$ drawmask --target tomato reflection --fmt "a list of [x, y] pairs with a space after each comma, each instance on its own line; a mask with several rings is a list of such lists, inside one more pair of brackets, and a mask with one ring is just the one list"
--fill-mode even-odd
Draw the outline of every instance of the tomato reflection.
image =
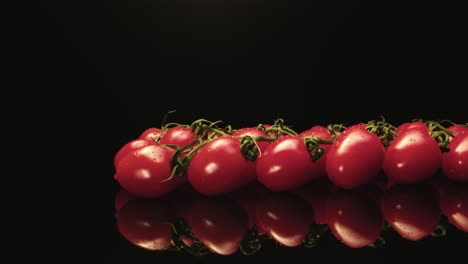
[[188, 210], [187, 217], [187, 223], [190, 227], [194, 235], [209, 249], [213, 252], [222, 255], [229, 255], [235, 253], [239, 248], [240, 242], [248, 229], [247, 224], [247, 215], [239, 205], [226, 197], [216, 197], [210, 198], [206, 197], [199, 200]]
[[440, 196], [440, 206], [443, 213], [447, 218], [450, 224], [454, 225], [455, 227], [464, 232], [468, 232], [468, 184], [462, 184], [458, 183], [456, 184], [451, 182], [446, 186], [447, 190], [444, 194]]
[[167, 200], [162, 199], [156, 200], [135, 199], [127, 202], [116, 214], [117, 227], [120, 233], [131, 243], [139, 247], [149, 250], [159, 250], [167, 248], [171, 243], [171, 227], [170, 223], [173, 219], [174, 215], [170, 208]]
[[313, 222], [313, 212], [311, 207], [302, 199], [298, 196], [288, 193], [270, 193], [261, 199], [257, 205], [256, 210], [256, 219], [260, 229], [264, 230], [269, 236], [281, 244], [288, 247], [294, 247], [300, 245], [304, 240], [308, 233]]
[[436, 177], [425, 183], [388, 186], [386, 181], [376, 181], [352, 190], [342, 190], [331, 184], [326, 178], [289, 192], [271, 192], [257, 182], [252, 183], [237, 191], [224, 196], [208, 197], [199, 194], [189, 185], [182, 185], [176, 190], [164, 197], [149, 199], [136, 198], [122, 189], [115, 194], [116, 223], [118, 232], [131, 244], [146, 250], [158, 251], [171, 249], [197, 255], [209, 254], [230, 255], [237, 253], [252, 254], [268, 241], [287, 247], [312, 247], [321, 242], [323, 236], [335, 237], [337, 242], [352, 248], [358, 248], [376, 245], [376, 241], [382, 241], [379, 237], [387, 238], [386, 227], [390, 227], [402, 238], [414, 241], [420, 240], [436, 233], [450, 224], [454, 226], [453, 230], [468, 232], [468, 184], [452, 182], [445, 177]]
[[438, 195], [435, 189], [430, 184], [419, 184], [415, 185], [394, 185], [384, 195], [382, 209], [386, 219], [395, 231], [401, 236], [406, 239], [415, 241], [426, 237], [432, 233], [438, 224], [440, 219], [441, 214], [438, 204]]
[[367, 246], [375, 242], [378, 238], [383, 227], [384, 221], [377, 202], [374, 198], [379, 196], [369, 195], [368, 188], [350, 191], [342, 190], [331, 194], [326, 203], [326, 220], [332, 232], [338, 240], [352, 248], [358, 248]]

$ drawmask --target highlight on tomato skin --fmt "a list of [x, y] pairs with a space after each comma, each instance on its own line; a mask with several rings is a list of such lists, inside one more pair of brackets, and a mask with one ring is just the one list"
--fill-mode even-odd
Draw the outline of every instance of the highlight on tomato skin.
[[376, 241], [379, 237], [384, 225], [384, 219], [377, 201], [373, 200], [373, 196], [367, 194], [367, 192], [359, 192], [357, 188], [353, 190], [341, 190], [331, 194], [326, 203], [326, 213], [327, 223], [335, 237], [344, 244], [352, 248], [360, 248], [368, 246]]
[[441, 211], [439, 205], [439, 196], [435, 188], [431, 185], [426, 183], [411, 185], [393, 185], [384, 195], [382, 203], [382, 211], [387, 221], [394, 230], [403, 238], [414, 241], [420, 240], [428, 236], [434, 231], [440, 220], [441, 216]]
[[264, 230], [267, 235], [282, 245], [288, 247], [295, 247], [301, 245], [309, 232], [311, 226], [314, 222], [313, 211], [311, 207], [300, 197], [291, 193], [269, 193], [260, 200], [256, 207], [256, 221], [259, 227], [259, 229]]
[[116, 217], [117, 226], [118, 230], [123, 237], [132, 244], [141, 248], [148, 250], [162, 250], [168, 248], [171, 244], [171, 227], [170, 223], [174, 218], [174, 214], [168, 205], [167, 200], [143, 199], [135, 199], [129, 201], [117, 212]]

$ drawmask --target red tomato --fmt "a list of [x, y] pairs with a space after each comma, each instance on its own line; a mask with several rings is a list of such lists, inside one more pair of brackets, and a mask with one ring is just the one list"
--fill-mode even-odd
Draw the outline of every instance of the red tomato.
[[133, 151], [146, 146], [150, 145], [154, 145], [155, 143], [149, 140], [143, 139], [138, 139], [130, 141], [121, 148], [119, 150], [114, 157], [114, 163], [115, 169], [118, 165], [118, 164], [122, 159], [122, 158]]
[[[299, 136], [303, 138], [312, 136], [315, 137], [327, 140], [329, 140], [333, 139], [328, 128], [321, 126], [313, 126], [313, 127], [299, 134]], [[331, 144], [320, 144], [320, 148], [321, 146], [324, 150], [324, 154], [323, 155], [319, 160], [315, 161], [317, 168], [318, 166], [318, 172], [321, 176], [326, 176], [326, 157], [331, 146]]]
[[464, 134], [463, 133], [454, 137], [447, 146], [450, 151], [442, 153], [442, 170], [444, 174], [450, 179], [456, 181], [463, 181], [468, 182], [468, 133]]
[[267, 148], [263, 155], [257, 159], [257, 163], [256, 170], [259, 181], [272, 191], [282, 191], [291, 190], [300, 186], [308, 182], [319, 178], [321, 174], [319, 163], [313, 161], [302, 139], [298, 136], [281, 136]]
[[429, 178], [435, 174], [439, 169], [441, 165], [441, 152], [438, 144], [429, 134], [419, 129], [413, 129], [407, 129], [399, 136], [394, 140], [385, 153], [384, 168], [384, 172], [391, 181], [404, 184], [411, 183], [420, 182]]
[[130, 201], [122, 207], [116, 216], [118, 230], [129, 242], [139, 247], [149, 250], [161, 250], [167, 248], [171, 243], [171, 227], [169, 222], [173, 220], [173, 214], [169, 207], [167, 202], [162, 200], [135, 199]]
[[136, 198], [136, 197], [124, 189], [121, 189], [116, 193], [115, 198], [115, 205], [116, 211], [119, 211], [127, 202]]
[[195, 140], [196, 138], [195, 134], [191, 131], [190, 127], [181, 126], [177, 126], [175, 127], [169, 128], [160, 139], [160, 143], [163, 144], [175, 145], [181, 148], [185, 147], [187, 144]]
[[257, 204], [256, 211], [256, 221], [259, 225], [259, 229], [265, 230], [268, 235], [282, 245], [289, 247], [294, 247], [300, 245], [304, 240], [310, 230], [310, 227], [313, 222], [313, 212], [306, 202], [298, 196], [286, 193], [271, 193], [266, 196]]
[[370, 199], [370, 196], [364, 195], [354, 190], [350, 191], [341, 190], [330, 195], [326, 203], [326, 221], [335, 237], [343, 243], [352, 248], [359, 248], [367, 246], [371, 244], [377, 240], [383, 227], [384, 220], [378, 205], [374, 200]]
[[445, 196], [441, 196], [440, 204], [443, 214], [447, 217], [449, 222], [460, 230], [464, 232], [468, 232], [468, 184], [457, 184], [453, 183], [449, 185], [448, 191]]
[[424, 185], [419, 184], [417, 185], [396, 185], [384, 194], [382, 205], [382, 210], [387, 221], [399, 235], [406, 239], [415, 241], [423, 238], [432, 233], [439, 222], [441, 213], [439, 207], [438, 195], [436, 191], [432, 186], [424, 184]]
[[[265, 134], [261, 131], [256, 128], [258, 127], [251, 127], [247, 128], [243, 128], [239, 129], [232, 134], [232, 136], [238, 137], [247, 136], [258, 137], [262, 136], [265, 137]], [[261, 140], [257, 141], [257, 144], [260, 150], [259, 155], [260, 156], [262, 155], [268, 146], [269, 146], [270, 142], [264, 141], [259, 141]]]
[[158, 128], [147, 128], [139, 137], [139, 139], [145, 139], [151, 141], [157, 141], [164, 133], [164, 131]]
[[307, 202], [308, 202], [309, 206], [313, 208], [314, 217], [316, 223], [321, 224], [326, 224], [325, 204], [331, 192], [333, 187], [331, 183], [326, 178], [313, 183], [302, 186], [297, 189], [293, 190], [292, 193], [297, 194]]
[[326, 163], [326, 168], [327, 174], [330, 180], [339, 187], [348, 189], [357, 187], [370, 181], [381, 171], [385, 151], [383, 146], [377, 136], [367, 131], [363, 125], [356, 125], [348, 128], [340, 134], [330, 148], [328, 152]]
[[247, 224], [247, 217], [244, 211], [233, 201], [225, 197], [213, 197], [199, 200], [189, 209], [187, 217], [187, 222], [195, 236], [211, 251], [217, 254], [224, 255], [230, 255], [236, 252], [239, 248], [240, 242], [248, 229]]
[[137, 196], [148, 197], [156, 197], [164, 195], [176, 188], [176, 181], [170, 180], [163, 182], [161, 181], [168, 179], [171, 173], [171, 157], [175, 150], [163, 145], [150, 145], [139, 149], [138, 149], [126, 155], [119, 163], [116, 169], [116, 173], [114, 177], [124, 189]]
[[419, 121], [413, 121], [415, 122], [410, 122], [401, 124], [401, 125], [396, 128], [395, 132], [397, 135], [398, 136], [402, 134], [406, 129], [410, 129], [414, 128], [419, 129], [424, 132], [429, 133], [429, 129], [423, 122]]
[[451, 131], [454, 135], [455, 136], [459, 135], [460, 134], [468, 134], [468, 127], [463, 126], [459, 125], [453, 125], [447, 128], [447, 129]]
[[206, 195], [215, 195], [224, 194], [233, 191], [250, 182], [256, 178], [255, 171], [255, 162], [248, 161], [241, 152], [239, 139], [229, 136], [221, 136], [208, 143], [199, 150], [191, 161], [187, 172], [188, 176], [188, 180], [195, 190]]

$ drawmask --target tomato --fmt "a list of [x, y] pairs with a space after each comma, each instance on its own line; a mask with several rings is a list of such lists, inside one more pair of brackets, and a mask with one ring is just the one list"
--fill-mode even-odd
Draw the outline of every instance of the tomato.
[[402, 134], [406, 129], [412, 129], [414, 128], [419, 129], [424, 132], [427, 133], [429, 133], [429, 129], [423, 122], [419, 121], [413, 121], [415, 122], [410, 122], [404, 123], [397, 127], [395, 131], [395, 132], [397, 135], [398, 136]]
[[325, 205], [329, 195], [330, 195], [333, 187], [326, 177], [325, 179], [320, 179], [320, 180], [300, 187], [292, 191], [291, 192], [299, 196], [306, 201], [313, 210], [315, 222], [319, 224], [326, 224]]
[[453, 138], [447, 146], [449, 148], [449, 152], [442, 153], [442, 170], [444, 174], [450, 179], [456, 181], [463, 181], [468, 182], [468, 134], [461, 133]]
[[317, 179], [322, 175], [319, 167], [319, 163], [313, 161], [302, 139], [298, 136], [280, 136], [275, 142], [271, 143], [262, 156], [257, 159], [257, 163], [256, 170], [259, 181], [272, 191], [282, 191], [291, 190], [300, 186], [310, 181]]
[[130, 201], [121, 208], [116, 216], [118, 230], [122, 236], [126, 238], [129, 242], [139, 247], [149, 250], [161, 250], [167, 248], [171, 243], [171, 228], [170, 221], [172, 221], [174, 216], [166, 201], [160, 200], [136, 199]]
[[164, 131], [158, 128], [147, 128], [139, 137], [139, 139], [145, 139], [147, 140], [156, 142], [164, 133]]
[[124, 189], [137, 196], [148, 197], [155, 197], [164, 195], [175, 189], [177, 182], [173, 179], [162, 182], [170, 177], [171, 173], [171, 159], [174, 149], [159, 144], [157, 145], [150, 145], [133, 151], [121, 159], [116, 169], [116, 173], [114, 177]]
[[189, 183], [199, 192], [206, 195], [215, 195], [224, 194], [233, 191], [250, 182], [256, 178], [255, 171], [255, 162], [249, 161], [245, 158], [241, 152], [239, 139], [229, 136], [222, 136], [212, 140], [200, 149], [195, 155], [191, 161], [187, 171]]
[[443, 213], [447, 218], [450, 223], [460, 230], [464, 232], [468, 232], [468, 184], [453, 183], [448, 185], [448, 190], [445, 195], [441, 196], [440, 205]]
[[[239, 137], [246, 136], [259, 137], [263, 136], [264, 137], [266, 136], [263, 132], [257, 129], [257, 127], [251, 127], [247, 128], [243, 128], [239, 129], [232, 134], [232, 136]], [[261, 156], [269, 145], [271, 143], [267, 141], [262, 141], [260, 140], [256, 142], [259, 148], [259, 156]]]
[[468, 127], [459, 125], [453, 125], [447, 128], [447, 129], [451, 131], [454, 135], [455, 136], [459, 135], [460, 134], [468, 134]]
[[422, 239], [432, 233], [439, 222], [441, 214], [439, 206], [438, 195], [436, 191], [431, 185], [423, 184], [417, 184], [415, 185], [395, 185], [388, 191], [384, 194], [382, 205], [382, 210], [387, 221], [399, 235], [406, 239], [414, 241]]
[[150, 145], [154, 145], [155, 143], [149, 140], [143, 139], [137, 139], [129, 142], [119, 149], [119, 150], [114, 157], [114, 163], [115, 169], [118, 165], [118, 164], [122, 159], [124, 157], [128, 154], [135, 150]]
[[273, 239], [284, 246], [293, 247], [300, 245], [304, 240], [310, 230], [310, 227], [313, 222], [313, 212], [311, 207], [302, 199], [298, 196], [288, 193], [270, 193], [269, 195], [262, 197], [256, 208], [256, 220], [260, 229], [264, 230]]
[[217, 254], [224, 255], [230, 255], [236, 252], [239, 248], [240, 242], [247, 231], [247, 217], [245, 212], [233, 201], [227, 198], [228, 197], [212, 197], [198, 200], [188, 211], [187, 222], [196, 238], [197, 238], [211, 251]]
[[384, 220], [379, 207], [377, 203], [368, 196], [353, 190], [341, 190], [330, 195], [329, 199], [327, 200], [325, 209], [326, 215], [326, 221], [335, 237], [343, 243], [352, 248], [359, 248], [367, 246], [371, 244], [377, 240], [383, 228]]
[[412, 128], [414, 129], [407, 129], [399, 136], [394, 140], [385, 153], [384, 168], [384, 172], [391, 181], [403, 184], [420, 182], [429, 178], [435, 174], [439, 169], [441, 165], [441, 152], [438, 143], [427, 133], [419, 129]]
[[348, 189], [357, 187], [370, 181], [381, 172], [384, 155], [385, 150], [378, 137], [366, 130], [364, 125], [355, 125], [348, 128], [339, 135], [329, 149], [326, 161], [326, 171], [330, 180], [339, 187]]
[[116, 211], [119, 211], [127, 202], [136, 198], [136, 197], [124, 189], [121, 188], [116, 194], [115, 197], [114, 203]]
[[[321, 126], [313, 126], [313, 127], [299, 134], [299, 136], [303, 138], [312, 136], [318, 138], [329, 140], [333, 139], [328, 128]], [[319, 160], [315, 161], [317, 167], [319, 172], [318, 173], [322, 177], [326, 176], [326, 157], [331, 146], [331, 144], [320, 144], [320, 148], [321, 146], [324, 150], [324, 154], [323, 155]]]
[[190, 127], [181, 126], [177, 126], [175, 127], [169, 128], [160, 139], [160, 143], [163, 144], [175, 145], [181, 148], [185, 147], [187, 144], [195, 140], [196, 138], [195, 134], [191, 131]]

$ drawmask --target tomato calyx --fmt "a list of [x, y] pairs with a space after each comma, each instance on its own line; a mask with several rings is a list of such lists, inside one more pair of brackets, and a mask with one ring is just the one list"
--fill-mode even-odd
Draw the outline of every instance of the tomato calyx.
[[254, 227], [247, 231], [240, 243], [240, 245], [239, 250], [245, 255], [251, 255], [257, 252], [261, 247], [262, 243], [266, 240], [270, 239], [268, 235], [264, 234], [263, 235], [259, 235], [258, 230], [255, 226]]
[[445, 225], [444, 225], [441, 223], [439, 223], [434, 230], [430, 235], [433, 237], [441, 237], [446, 235], [446, 229]]
[[327, 127], [330, 132], [331, 135], [334, 139], [345, 130], [348, 127], [343, 124], [329, 124]]
[[381, 120], [375, 121], [377, 120], [372, 120], [367, 123], [366, 130], [373, 134], [377, 135], [382, 143], [385, 147], [390, 145], [397, 134], [395, 131], [396, 127], [386, 121], [384, 117], [382, 115]]
[[320, 241], [322, 236], [329, 231], [329, 229], [327, 225], [321, 224], [313, 224], [311, 227], [309, 232], [305, 238], [303, 243], [305, 247], [310, 248], [312, 248], [318, 245]]
[[295, 135], [299, 134], [288, 126], [284, 125], [284, 119], [278, 117], [270, 127], [266, 128], [261, 124], [257, 127], [260, 129], [264, 128], [263, 129], [264, 134], [269, 135], [271, 132], [277, 138], [282, 135]]
[[450, 141], [454, 136], [453, 132], [449, 130], [443, 126], [438, 122], [430, 120], [428, 120], [424, 122], [429, 129], [429, 134], [436, 140], [440, 147], [442, 152], [447, 152], [450, 150], [446, 147]]
[[335, 141], [332, 139], [324, 139], [317, 137], [312, 136], [308, 136], [303, 138], [303, 141], [309, 153], [311, 158], [314, 162], [320, 159], [323, 155], [325, 151], [320, 145], [321, 144], [331, 144]]
[[[201, 256], [205, 255], [210, 254], [209, 249], [197, 238], [193, 234], [190, 227], [182, 218], [171, 223], [172, 230], [171, 237], [175, 247], [178, 250], [182, 250], [182, 249], [195, 256]], [[184, 241], [190, 241], [192, 245], [189, 245]]]

